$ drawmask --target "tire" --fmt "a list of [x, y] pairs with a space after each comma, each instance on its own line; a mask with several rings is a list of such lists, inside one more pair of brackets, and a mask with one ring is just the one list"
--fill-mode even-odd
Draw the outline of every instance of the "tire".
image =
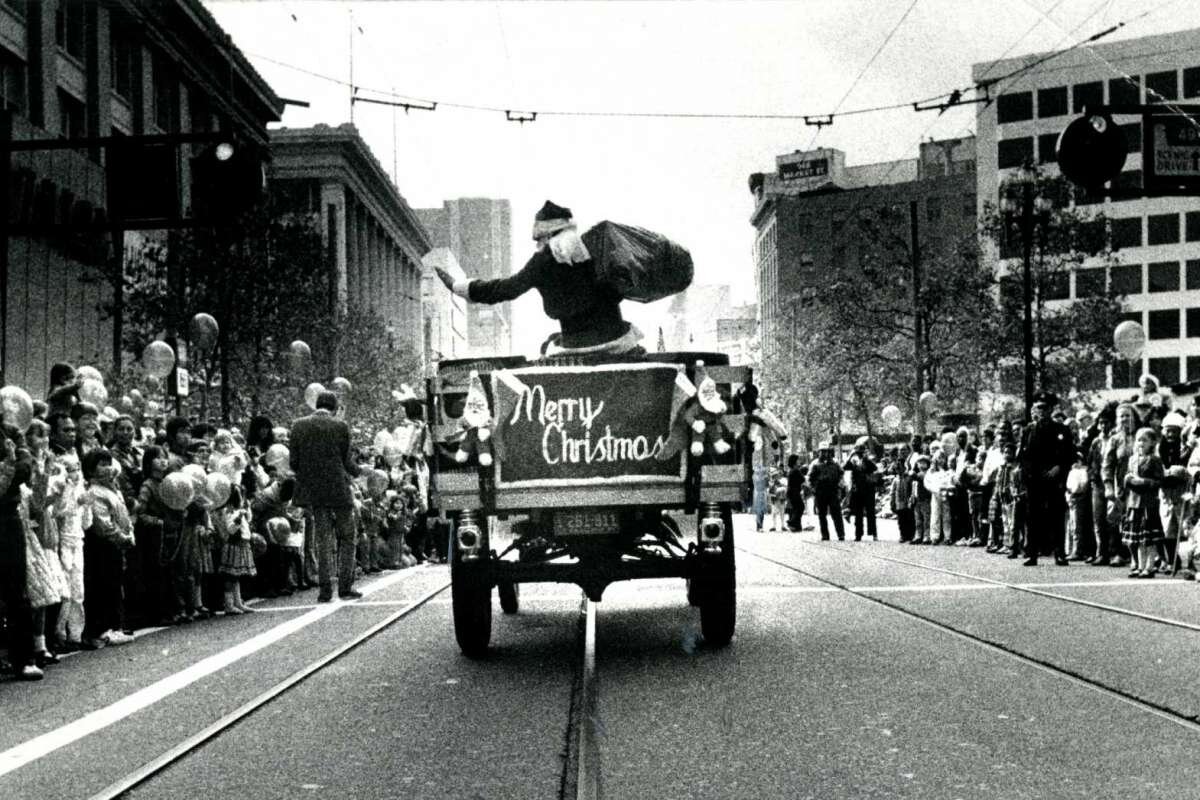
[[500, 604], [502, 611], [508, 615], [516, 614], [519, 609], [519, 584], [511, 582], [501, 582], [497, 586]]
[[705, 568], [703, 576], [693, 580], [689, 594], [700, 608], [701, 628], [704, 640], [709, 647], [718, 648], [727, 646], [733, 637], [736, 625], [736, 576], [733, 535], [732, 513], [726, 506], [721, 513], [726, 527], [724, 547], [720, 555], [712, 558]]
[[490, 566], [486, 560], [479, 562], [463, 562], [458, 550], [456, 537], [451, 537], [452, 549], [451, 558], [452, 606], [455, 636], [461, 651], [467, 658], [480, 659], [486, 655], [490, 640], [492, 617]]

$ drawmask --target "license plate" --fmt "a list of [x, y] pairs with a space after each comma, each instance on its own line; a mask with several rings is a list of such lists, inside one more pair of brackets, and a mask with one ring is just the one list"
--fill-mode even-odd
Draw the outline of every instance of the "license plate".
[[566, 536], [584, 536], [608, 534], [616, 534], [619, 530], [619, 521], [617, 513], [609, 511], [587, 512], [570, 511], [556, 513], [554, 519], [554, 530], [557, 535]]

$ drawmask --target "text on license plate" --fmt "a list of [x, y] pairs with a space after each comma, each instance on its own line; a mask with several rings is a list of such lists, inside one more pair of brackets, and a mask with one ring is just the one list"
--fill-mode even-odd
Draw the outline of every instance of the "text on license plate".
[[619, 520], [616, 512], [609, 511], [587, 512], [570, 511], [568, 512], [556, 512], [554, 520], [554, 527], [556, 535], [586, 535], [609, 534], [617, 533], [619, 529]]

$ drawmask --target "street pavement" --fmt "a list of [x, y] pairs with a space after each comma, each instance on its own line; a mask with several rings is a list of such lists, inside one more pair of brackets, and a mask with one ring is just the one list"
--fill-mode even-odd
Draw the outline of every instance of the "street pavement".
[[[728, 649], [706, 648], [680, 580], [612, 584], [597, 608], [597, 735], [604, 798], [1194, 798], [1200, 796], [1200, 681], [1200, 587], [1178, 579], [1127, 580], [1125, 570], [1044, 564], [1033, 569], [977, 549], [901, 545], [893, 522], [880, 520], [880, 542], [820, 542], [816, 533], [754, 533], [752, 517], [738, 515], [737, 527], [739, 612], [737, 634]], [[495, 606], [491, 654], [482, 662], [462, 658], [454, 641], [447, 590], [134, 790], [130, 797], [541, 798], [559, 797], [572, 688], [578, 668], [580, 592], [572, 586], [524, 586], [520, 613], [507, 617]], [[134, 644], [69, 657], [38, 684], [0, 682], [0, 798], [86, 798], [446, 582], [447, 567], [434, 565], [371, 577], [364, 601], [317, 606], [313, 592], [258, 603], [260, 614], [144, 633]], [[1177, 625], [1121, 614], [1121, 608], [1174, 621]], [[1105, 608], [1074, 604], [1055, 596], [1084, 600]]]

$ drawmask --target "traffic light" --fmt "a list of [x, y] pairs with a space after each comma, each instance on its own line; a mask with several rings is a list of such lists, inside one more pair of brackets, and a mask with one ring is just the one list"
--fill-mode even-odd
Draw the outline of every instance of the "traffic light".
[[210, 146], [191, 159], [192, 196], [192, 217], [219, 224], [233, 222], [262, 203], [266, 195], [265, 154], [257, 147], [223, 141]]
[[1059, 136], [1056, 146], [1056, 157], [1062, 175], [1072, 182], [1090, 190], [1101, 190], [1104, 184], [1117, 178], [1125, 164], [1128, 148], [1124, 133], [1108, 114], [1086, 114], [1071, 122]]

